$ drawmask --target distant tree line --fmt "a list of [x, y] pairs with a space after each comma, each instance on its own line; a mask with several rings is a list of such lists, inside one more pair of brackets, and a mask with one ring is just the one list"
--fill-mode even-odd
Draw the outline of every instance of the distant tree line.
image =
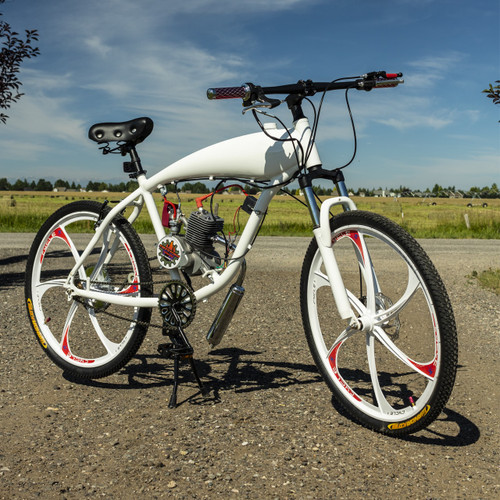
[[[127, 183], [123, 182], [115, 184], [111, 183], [89, 181], [86, 185], [82, 186], [82, 184], [59, 179], [53, 183], [42, 178], [37, 181], [29, 181], [25, 179], [17, 179], [14, 183], [10, 183], [7, 178], [0, 178], [0, 191], [12, 190], [13, 191], [52, 191], [56, 189], [61, 191], [68, 190], [76, 191], [97, 192], [107, 191], [110, 192], [133, 192], [137, 187], [137, 182], [132, 180]], [[191, 183], [187, 181], [177, 188], [182, 192], [187, 192], [199, 194], [206, 194], [211, 191], [204, 183], [200, 182]], [[255, 194], [260, 190], [254, 186], [246, 185], [244, 187], [245, 192], [249, 194]], [[167, 185], [168, 192], [174, 192], [177, 187], [173, 185]], [[233, 193], [236, 190], [232, 189]]]
[[[54, 189], [92, 192], [131, 192], [137, 188], [137, 182], [132, 180], [116, 184], [110, 183], [89, 181], [85, 187], [78, 183], [58, 179], [53, 183], [42, 178], [37, 181], [30, 181], [19, 179], [13, 183], [9, 183], [7, 178], [0, 178], [0, 191], [12, 190], [17, 191], [53, 191]], [[491, 187], [487, 186], [483, 187], [474, 186], [467, 190], [459, 190], [452, 186], [444, 187], [438, 184], [421, 191], [402, 186], [398, 188], [360, 188], [352, 191], [354, 195], [363, 196], [379, 196], [382, 192], [387, 196], [393, 195], [398, 196], [414, 196], [449, 197], [455, 195], [466, 197], [500, 198], [500, 192], [496, 183], [492, 183]], [[212, 190], [200, 181], [193, 183], [187, 182], [177, 187], [183, 193], [205, 194]], [[313, 188], [318, 196], [329, 196], [333, 193], [332, 188], [317, 186]], [[249, 194], [255, 194], [259, 192], [259, 187], [246, 184], [243, 189]], [[299, 190], [290, 189], [286, 187], [282, 190], [292, 194], [299, 194]], [[173, 192], [177, 188], [173, 185], [167, 185], [168, 191]], [[238, 188], [230, 188], [230, 192], [235, 192]]]

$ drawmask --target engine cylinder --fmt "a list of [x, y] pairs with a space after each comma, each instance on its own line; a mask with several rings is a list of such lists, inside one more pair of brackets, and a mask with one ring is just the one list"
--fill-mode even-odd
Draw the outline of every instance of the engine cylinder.
[[208, 251], [213, 251], [213, 238], [218, 232], [223, 230], [224, 220], [217, 216], [211, 214], [204, 210], [192, 212], [188, 221], [186, 233], [186, 240], [193, 248]]

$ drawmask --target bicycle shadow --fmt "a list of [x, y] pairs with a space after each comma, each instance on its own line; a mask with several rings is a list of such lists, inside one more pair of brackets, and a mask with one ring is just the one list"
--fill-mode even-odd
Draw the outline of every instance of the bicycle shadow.
[[[224, 348], [211, 351], [207, 359], [196, 359], [197, 369], [205, 387], [209, 390], [210, 396], [205, 398], [201, 396], [188, 363], [182, 363], [179, 373], [179, 383], [181, 387], [186, 384], [196, 388], [193, 394], [178, 402], [178, 407], [186, 403], [200, 406], [216, 404], [221, 401], [221, 393], [228, 391], [243, 393], [284, 388], [294, 385], [308, 385], [318, 383], [324, 384], [323, 380], [314, 364], [296, 363], [264, 360], [259, 358], [263, 351], [250, 351], [238, 348]], [[77, 380], [66, 372], [62, 373], [65, 379], [74, 383], [99, 388], [124, 390], [160, 387], [169, 387], [173, 385], [173, 362], [157, 354], [135, 355], [132, 361], [118, 373], [119, 378], [125, 376], [126, 380], [122, 382], [109, 382], [101, 380]], [[460, 447], [472, 445], [479, 440], [480, 430], [474, 423], [459, 413], [449, 408], [445, 408], [440, 416], [427, 428], [413, 435], [396, 438], [405, 441], [426, 445]], [[343, 417], [352, 422], [352, 419], [332, 396], [331, 406]]]
[[[294, 363], [275, 361], [268, 361], [257, 358], [264, 352], [246, 350], [237, 348], [225, 348], [211, 351], [208, 359], [196, 359], [195, 363], [200, 377], [204, 385], [213, 395], [211, 402], [218, 401], [221, 392], [232, 390], [237, 393], [242, 393], [288, 387], [292, 385], [302, 385], [323, 382], [314, 364]], [[106, 389], [114, 389], [125, 390], [169, 386], [173, 385], [173, 361], [164, 358], [158, 354], [135, 355], [132, 361], [120, 371], [118, 376], [126, 376], [126, 381], [120, 382], [108, 382], [104, 380], [85, 380], [77, 379], [68, 372], [63, 372], [63, 377], [73, 383]], [[197, 384], [188, 363], [181, 363], [179, 374], [179, 384]]]
[[0, 290], [4, 290], [11, 287], [24, 286], [25, 278], [25, 272], [4, 272], [9, 270], [7, 269], [1, 269], [5, 266], [7, 268], [12, 265], [18, 264], [27, 261], [28, 255], [20, 255], [8, 257], [0, 259], [0, 266], [2, 276], [2, 280], [0, 280]]
[[[478, 441], [480, 437], [480, 430], [473, 422], [457, 412], [449, 408], [444, 408], [440, 415], [429, 427], [409, 436], [390, 436], [390, 437], [404, 441], [426, 445], [430, 445], [448, 447], [460, 447], [472, 445]], [[332, 396], [332, 405], [338, 413], [348, 420], [352, 420], [350, 416], [338, 402]], [[459, 365], [459, 369], [463, 366]]]
[[[460, 447], [472, 445], [478, 441], [481, 433], [478, 427], [471, 421], [457, 412], [449, 408], [445, 408], [442, 413], [428, 428], [423, 430], [418, 433], [402, 438], [404, 440], [410, 442], [427, 445], [434, 445], [446, 447]], [[451, 427], [458, 429], [458, 433], [454, 434], [449, 434], [450, 430], [444, 431]]]

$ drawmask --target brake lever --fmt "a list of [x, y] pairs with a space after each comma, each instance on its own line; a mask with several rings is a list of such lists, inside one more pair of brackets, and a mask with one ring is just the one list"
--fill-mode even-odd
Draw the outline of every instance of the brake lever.
[[278, 106], [283, 102], [282, 100], [274, 99], [268, 99], [268, 101], [260, 101], [245, 107], [242, 111], [243, 116], [248, 111], [256, 109], [261, 109], [263, 108], [272, 109]]

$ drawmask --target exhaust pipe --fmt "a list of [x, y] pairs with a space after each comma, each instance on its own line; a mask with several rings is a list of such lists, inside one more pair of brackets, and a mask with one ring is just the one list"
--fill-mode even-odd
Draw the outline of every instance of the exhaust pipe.
[[241, 271], [236, 283], [231, 286], [214, 321], [207, 334], [206, 338], [210, 345], [214, 347], [219, 344], [228, 327], [239, 304], [244, 295], [245, 289], [241, 286], [246, 272], [246, 263], [243, 259]]

